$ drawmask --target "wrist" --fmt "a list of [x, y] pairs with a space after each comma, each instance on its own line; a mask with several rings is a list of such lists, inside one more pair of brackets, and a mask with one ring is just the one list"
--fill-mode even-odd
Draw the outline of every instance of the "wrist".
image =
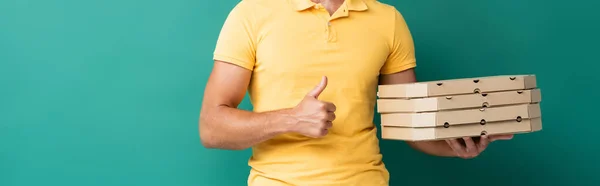
[[268, 124], [267, 128], [269, 128], [271, 133], [275, 135], [278, 135], [283, 133], [287, 133], [294, 132], [296, 131], [295, 127], [297, 122], [297, 120], [294, 116], [293, 118], [292, 109], [284, 109], [276, 112], [273, 112], [268, 115]]

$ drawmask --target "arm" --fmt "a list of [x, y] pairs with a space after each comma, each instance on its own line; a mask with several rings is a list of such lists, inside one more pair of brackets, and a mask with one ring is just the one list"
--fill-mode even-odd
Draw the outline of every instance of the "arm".
[[251, 77], [251, 71], [232, 64], [216, 61], [212, 72], [207, 83], [202, 104], [199, 126], [201, 140], [203, 145], [208, 148], [213, 148], [237, 150], [245, 149], [271, 138], [282, 133], [288, 132], [289, 128], [295, 121], [290, 114], [290, 109], [284, 109], [267, 112], [258, 113], [237, 109], [245, 94]]
[[199, 130], [201, 141], [204, 147], [234, 150], [239, 150], [248, 148], [283, 133], [294, 132], [308, 137], [317, 138], [325, 136], [334, 121], [336, 108], [334, 104], [318, 100], [319, 95], [326, 88], [327, 78], [323, 77], [322, 81], [312, 91], [308, 92], [303, 100], [294, 107], [265, 112], [253, 112], [237, 109], [245, 94], [251, 77], [251, 72], [244, 68], [224, 62], [216, 61], [205, 90], [200, 117]]
[[310, 137], [321, 137], [327, 134], [327, 129], [330, 128], [335, 117], [335, 105], [317, 99], [326, 86], [328, 80], [324, 77], [320, 84], [307, 94], [305, 98], [293, 108], [284, 108], [267, 112], [253, 112], [237, 109], [245, 94], [249, 84], [256, 61], [257, 36], [260, 25], [256, 14], [254, 1], [240, 1], [230, 13], [225, 22], [218, 38], [214, 53], [215, 63], [205, 89], [200, 116], [199, 127], [200, 138], [204, 146], [210, 148], [229, 149], [236, 150], [245, 149], [281, 134], [291, 132], [298, 133]]
[[224, 23], [217, 41], [214, 53], [214, 66], [208, 80], [205, 90], [200, 114], [199, 131], [202, 144], [208, 148], [214, 148], [234, 150], [245, 149], [286, 131], [285, 125], [291, 122], [286, 109], [269, 112], [258, 113], [237, 109], [245, 94], [250, 81], [255, 59], [255, 41], [256, 36], [254, 20], [249, 18], [253, 17], [253, 3], [242, 1], [232, 9]]
[[[440, 156], [447, 157], [455, 157], [456, 155], [453, 149], [449, 146], [447, 142], [442, 140], [443, 141], [434, 141], [412, 142], [406, 142], [409, 146], [415, 149], [430, 155]], [[380, 85], [396, 84], [411, 83], [416, 82], [416, 76], [413, 68], [399, 72], [391, 74], [385, 74], [380, 76]]]

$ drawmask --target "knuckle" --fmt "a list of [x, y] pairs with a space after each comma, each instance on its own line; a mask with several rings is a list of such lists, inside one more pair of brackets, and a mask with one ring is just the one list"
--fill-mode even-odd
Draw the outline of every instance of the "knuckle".
[[327, 117], [326, 116], [325, 114], [324, 116], [320, 117], [319, 122], [324, 123], [328, 121]]
[[327, 124], [326, 121], [324, 121], [320, 123], [319, 124], [318, 128], [321, 130], [326, 129], [327, 128]]
[[322, 109], [325, 109], [327, 105], [325, 104], [327, 103], [319, 102], [318, 107]]

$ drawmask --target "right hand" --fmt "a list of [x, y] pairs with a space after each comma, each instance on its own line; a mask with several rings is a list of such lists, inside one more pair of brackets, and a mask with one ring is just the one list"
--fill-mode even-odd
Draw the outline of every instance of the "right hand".
[[323, 92], [327, 85], [327, 77], [324, 76], [319, 84], [313, 90], [309, 92], [301, 102], [292, 110], [292, 115], [296, 118], [296, 122], [292, 130], [306, 136], [316, 138], [322, 137], [328, 134], [328, 129], [332, 127], [332, 123], [336, 118], [335, 114], [336, 106], [332, 103], [318, 100], [319, 95]]

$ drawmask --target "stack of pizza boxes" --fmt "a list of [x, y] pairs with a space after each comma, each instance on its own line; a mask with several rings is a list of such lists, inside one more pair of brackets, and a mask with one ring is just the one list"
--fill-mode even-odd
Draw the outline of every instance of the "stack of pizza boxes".
[[467, 78], [389, 85], [380, 85], [378, 90], [377, 111], [381, 116], [381, 123], [382, 139], [414, 141], [440, 140], [445, 139], [467, 137], [478, 137], [482, 135], [529, 133], [538, 131], [542, 129], [540, 108], [541, 94], [536, 84], [536, 75], [499, 75], [495, 76], [472, 78]]

